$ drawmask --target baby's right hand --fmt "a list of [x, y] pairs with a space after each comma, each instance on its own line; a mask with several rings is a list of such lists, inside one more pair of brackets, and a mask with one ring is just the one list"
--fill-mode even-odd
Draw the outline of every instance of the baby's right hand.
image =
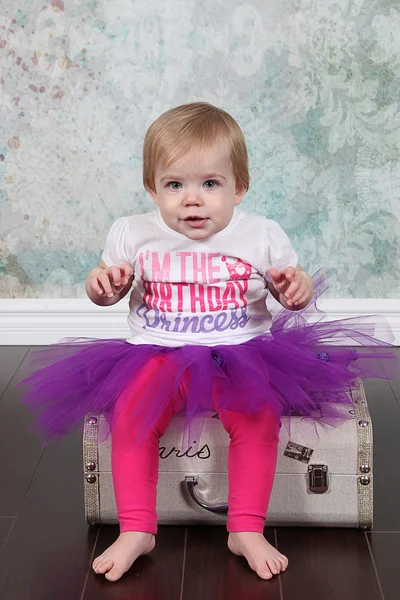
[[92, 293], [100, 297], [107, 297], [111, 298], [121, 293], [129, 281], [129, 279], [133, 274], [133, 270], [130, 264], [125, 264], [121, 266], [113, 266], [103, 270], [92, 277], [89, 283], [89, 288]]

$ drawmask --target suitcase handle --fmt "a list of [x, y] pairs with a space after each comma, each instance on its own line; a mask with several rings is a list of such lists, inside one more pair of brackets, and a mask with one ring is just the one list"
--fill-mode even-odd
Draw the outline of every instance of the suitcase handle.
[[198, 482], [198, 478], [191, 476], [186, 476], [185, 481], [188, 491], [190, 495], [197, 505], [204, 509], [214, 513], [221, 514], [226, 514], [228, 511], [228, 504], [222, 504], [212, 505], [199, 498], [195, 493], [194, 489]]

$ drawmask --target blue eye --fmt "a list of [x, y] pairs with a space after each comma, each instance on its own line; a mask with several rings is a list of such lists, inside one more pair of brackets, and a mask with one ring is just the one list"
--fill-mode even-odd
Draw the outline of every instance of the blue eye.
[[182, 184], [176, 181], [172, 181], [167, 184], [167, 187], [174, 190], [180, 189], [181, 185]]
[[[213, 180], [208, 180], [202, 185], [208, 189], [212, 189], [218, 186], [219, 185], [217, 181]], [[212, 185], [207, 185], [210, 184]]]

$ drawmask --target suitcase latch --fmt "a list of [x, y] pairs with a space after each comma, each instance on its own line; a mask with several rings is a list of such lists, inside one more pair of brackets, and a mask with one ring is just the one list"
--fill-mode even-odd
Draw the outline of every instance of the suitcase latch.
[[308, 465], [309, 481], [309, 488], [310, 492], [314, 493], [319, 494], [325, 493], [328, 489], [328, 465]]

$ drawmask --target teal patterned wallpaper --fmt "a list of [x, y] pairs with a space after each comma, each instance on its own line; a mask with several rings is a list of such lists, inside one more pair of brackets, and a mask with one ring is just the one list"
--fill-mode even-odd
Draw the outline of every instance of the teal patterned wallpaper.
[[116, 217], [154, 208], [141, 183], [141, 146], [146, 129], [155, 118], [170, 107], [192, 100], [204, 100], [225, 108], [238, 120], [247, 138], [251, 169], [251, 185], [242, 208], [277, 219], [290, 235], [304, 265], [311, 273], [324, 265], [330, 277], [329, 297], [400, 298], [399, 268], [400, 168], [400, 1], [381, 0], [229, 0], [103, 0], [21, 0], [17, 3], [0, 0], [0, 298], [85, 297], [83, 284], [87, 271], [99, 261], [107, 229]]

